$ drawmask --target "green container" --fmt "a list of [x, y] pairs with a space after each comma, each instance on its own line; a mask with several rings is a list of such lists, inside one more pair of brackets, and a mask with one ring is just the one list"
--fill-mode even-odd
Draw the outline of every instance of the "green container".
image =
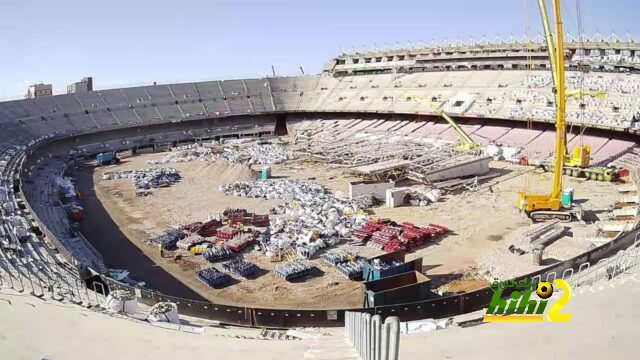
[[263, 168], [262, 167], [260, 174], [260, 178], [263, 180], [269, 179], [271, 174], [271, 169], [267, 167]]
[[573, 189], [571, 188], [570, 188], [563, 190], [563, 191], [561, 195], [561, 204], [566, 207], [571, 205], [571, 204], [573, 200]]

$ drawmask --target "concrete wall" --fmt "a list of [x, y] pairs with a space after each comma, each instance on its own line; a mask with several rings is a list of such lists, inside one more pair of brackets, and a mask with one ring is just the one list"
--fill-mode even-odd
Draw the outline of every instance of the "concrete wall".
[[387, 189], [392, 189], [395, 185], [394, 181], [384, 182], [369, 182], [364, 181], [360, 182], [349, 182], [349, 195], [350, 199], [369, 193], [373, 193], [375, 198], [381, 201], [386, 201], [386, 193]]
[[465, 162], [453, 167], [435, 171], [428, 174], [424, 178], [429, 181], [436, 181], [467, 176], [474, 175], [480, 175], [488, 173], [490, 171], [489, 164], [492, 159], [489, 157], [485, 157], [469, 162]]

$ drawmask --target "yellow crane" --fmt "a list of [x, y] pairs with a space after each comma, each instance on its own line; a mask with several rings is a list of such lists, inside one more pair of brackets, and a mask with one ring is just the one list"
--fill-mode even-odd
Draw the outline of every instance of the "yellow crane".
[[[606, 181], [612, 181], [617, 177], [616, 172], [612, 169], [601, 167], [590, 167], [590, 146], [585, 144], [581, 144], [575, 147], [570, 152], [567, 146], [566, 135], [565, 131], [564, 142], [564, 161], [563, 174], [575, 177], [585, 177], [593, 180]], [[548, 53], [550, 60], [553, 86], [557, 89], [558, 80], [557, 65], [556, 63], [557, 59], [556, 50], [553, 41], [553, 36], [550, 29], [549, 20], [546, 7], [546, 0], [538, 0]], [[607, 95], [604, 91], [586, 91], [579, 89], [565, 92], [565, 98], [573, 97], [580, 98], [588, 96], [603, 98]], [[546, 171], [550, 171], [553, 165], [549, 162], [542, 162], [542, 168]]]
[[443, 117], [452, 127], [457, 133], [460, 139], [460, 144], [457, 146], [462, 150], [472, 150], [483, 145], [474, 141], [445, 111], [440, 107], [435, 105], [431, 102], [418, 95], [408, 95], [407, 99], [415, 100], [421, 103], [425, 104], [431, 108], [433, 112], [439, 116]]
[[554, 154], [552, 185], [551, 192], [547, 194], [532, 194], [522, 191], [518, 195], [517, 206], [526, 213], [534, 220], [541, 220], [557, 218], [561, 220], [568, 221], [572, 218], [573, 213], [570, 208], [563, 207], [561, 196], [562, 194], [562, 176], [565, 157], [564, 157], [566, 145], [565, 138], [566, 133], [565, 118], [565, 109], [566, 101], [565, 94], [564, 57], [564, 47], [563, 40], [562, 21], [560, 9], [560, 0], [553, 0], [553, 6], [555, 22], [555, 46], [552, 52], [556, 59], [551, 58], [552, 66], [555, 67], [555, 74], [554, 79], [556, 92], [556, 134]]

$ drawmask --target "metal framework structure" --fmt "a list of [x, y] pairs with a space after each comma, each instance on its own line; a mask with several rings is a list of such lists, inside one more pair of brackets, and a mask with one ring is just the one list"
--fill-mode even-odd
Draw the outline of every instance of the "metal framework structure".
[[308, 129], [297, 136], [297, 150], [319, 160], [337, 167], [349, 168], [355, 173], [369, 179], [382, 180], [398, 180], [407, 178], [421, 182], [429, 182], [425, 176], [435, 171], [463, 165], [468, 162], [472, 162], [485, 156], [483, 148], [465, 149], [460, 147], [458, 143], [436, 142], [419, 142], [413, 139], [408, 139], [381, 133], [360, 133], [359, 136], [345, 128], [336, 127], [324, 130], [320, 129]]

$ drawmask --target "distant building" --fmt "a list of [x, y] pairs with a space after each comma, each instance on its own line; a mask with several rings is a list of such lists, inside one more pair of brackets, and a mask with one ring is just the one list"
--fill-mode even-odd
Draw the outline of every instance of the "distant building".
[[32, 99], [37, 97], [50, 96], [52, 95], [52, 85], [50, 84], [45, 84], [42, 83], [38, 84], [34, 84], [29, 87], [28, 90], [27, 94], [25, 96], [26, 99]]
[[76, 93], [93, 91], [93, 86], [92, 77], [85, 77], [79, 82], [74, 83], [67, 86], [67, 92], [68, 94], [72, 93]]

